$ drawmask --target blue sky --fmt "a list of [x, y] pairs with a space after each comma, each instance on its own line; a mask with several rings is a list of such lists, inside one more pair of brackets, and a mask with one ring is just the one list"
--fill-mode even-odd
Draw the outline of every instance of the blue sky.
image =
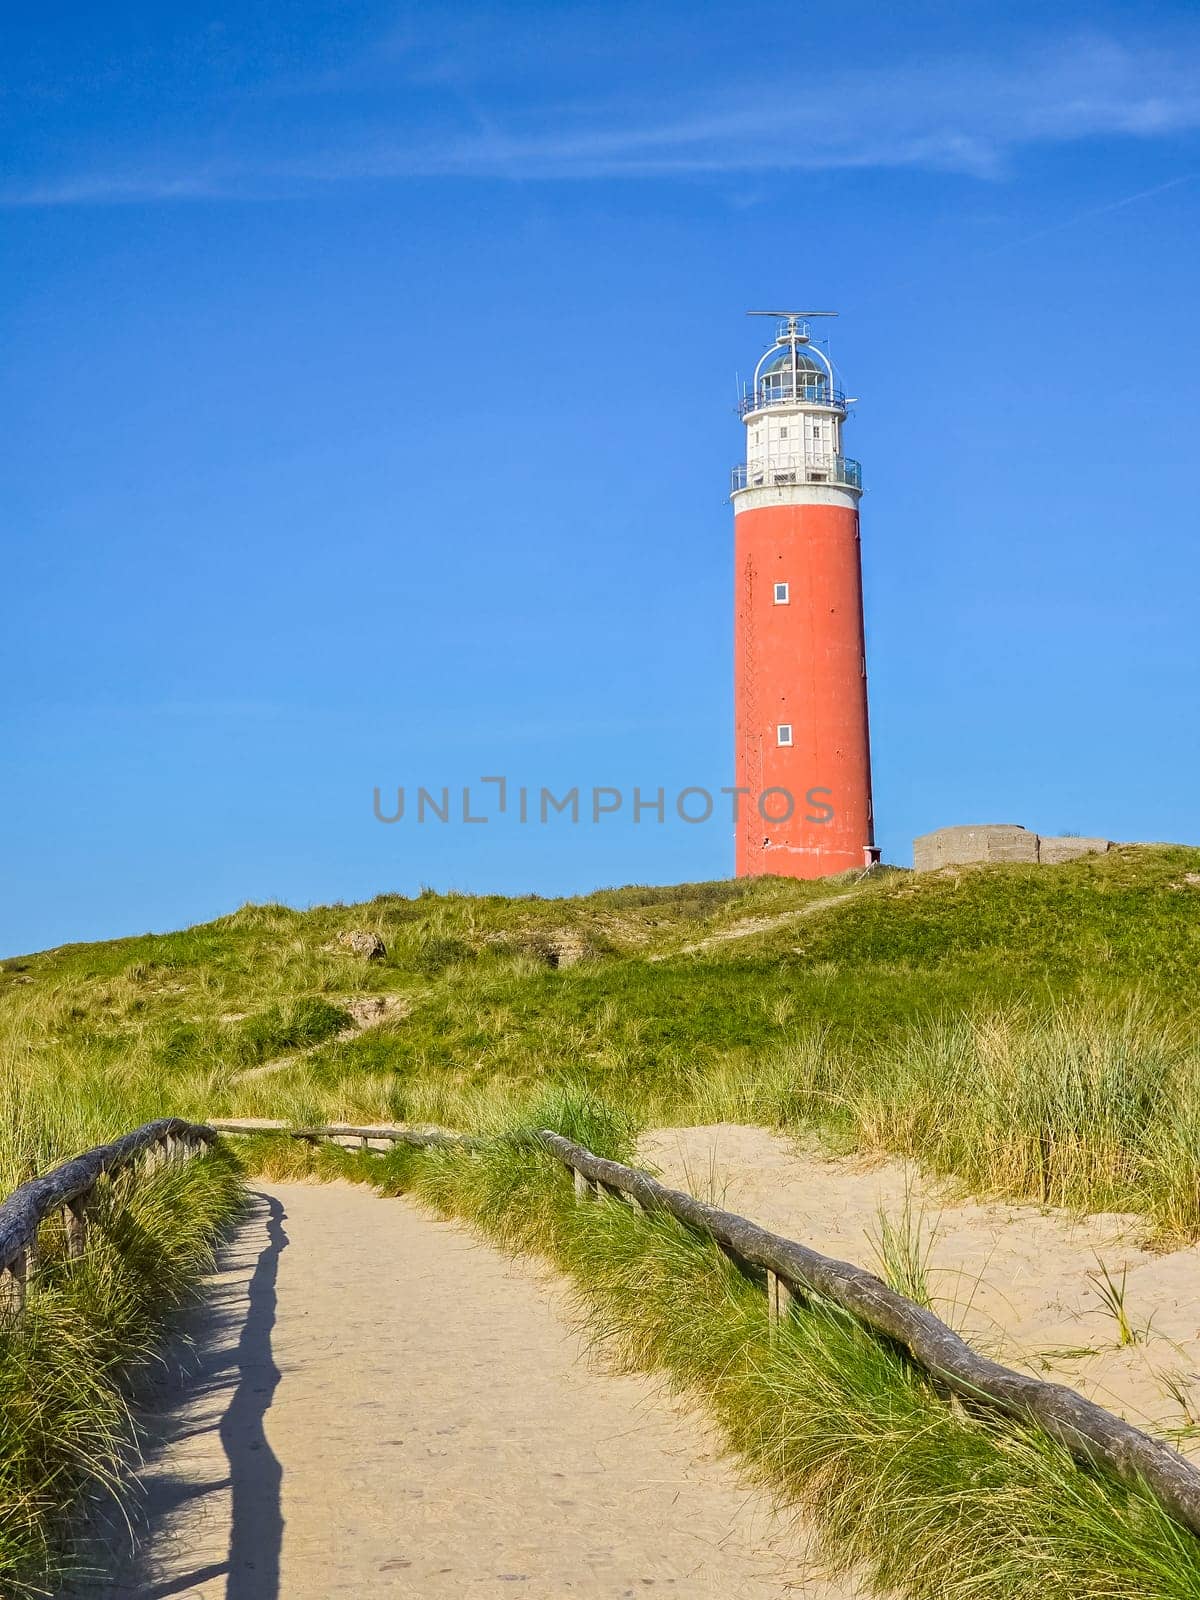
[[742, 453], [733, 384], [753, 366], [765, 329], [742, 314], [758, 304], [836, 306], [829, 348], [858, 404], [847, 444], [864, 465], [863, 523], [877, 812], [886, 858], [907, 863], [913, 834], [951, 821], [998, 820], [1126, 838], [1198, 839], [1195, 440], [1200, 422], [1195, 288], [1200, 212], [1200, 20], [1184, 6], [844, 5], [826, 21], [784, 6], [181, 5], [54, 8], [7, 19], [0, 219], [6, 605], [2, 668], [5, 765], [0, 952], [182, 924], [261, 898], [306, 903], [420, 887], [549, 892], [728, 875], [731, 828], [678, 822], [378, 824], [371, 793], [506, 774], [514, 786], [718, 787], [731, 771], [731, 465]]

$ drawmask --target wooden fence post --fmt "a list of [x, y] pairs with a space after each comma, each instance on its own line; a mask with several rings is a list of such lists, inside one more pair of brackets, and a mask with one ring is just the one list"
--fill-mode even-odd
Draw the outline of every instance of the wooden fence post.
[[172, 1119], [146, 1124], [112, 1143], [94, 1148], [49, 1174], [30, 1173], [31, 1180], [6, 1200], [0, 1199], [0, 1281], [0, 1307], [17, 1316], [26, 1309], [30, 1286], [37, 1275], [40, 1256], [38, 1228], [48, 1219], [62, 1211], [67, 1259], [75, 1260], [85, 1256], [90, 1229], [90, 1212], [96, 1201], [99, 1184], [106, 1182], [113, 1198], [126, 1196], [142, 1171], [187, 1158], [194, 1147], [202, 1148], [213, 1138], [213, 1130]]
[[788, 1320], [791, 1314], [794, 1297], [788, 1285], [773, 1270], [767, 1269], [766, 1284], [768, 1316], [771, 1337], [774, 1341], [780, 1322]]
[[66, 1227], [67, 1251], [68, 1259], [78, 1259], [85, 1254], [88, 1227], [87, 1204], [92, 1192], [92, 1191], [68, 1203], [64, 1215]]
[[30, 1252], [27, 1248], [8, 1266], [7, 1274], [11, 1280], [9, 1290], [9, 1306], [14, 1315], [20, 1315], [25, 1310], [31, 1265]]
[[573, 1172], [575, 1200], [579, 1203], [586, 1202], [593, 1197], [592, 1185], [582, 1172], [572, 1168]]

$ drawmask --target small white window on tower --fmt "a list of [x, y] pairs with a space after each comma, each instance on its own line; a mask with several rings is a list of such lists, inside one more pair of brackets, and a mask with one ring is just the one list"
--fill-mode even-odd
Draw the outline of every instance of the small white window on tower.
[[781, 426], [779, 430], [779, 435], [780, 439], [788, 437], [788, 428], [785, 426]]
[[777, 725], [777, 746], [791, 746], [793, 742], [792, 733], [792, 725], [788, 724]]
[[786, 604], [790, 603], [789, 583], [785, 582], [776, 582], [774, 585], [774, 603], [778, 605]]

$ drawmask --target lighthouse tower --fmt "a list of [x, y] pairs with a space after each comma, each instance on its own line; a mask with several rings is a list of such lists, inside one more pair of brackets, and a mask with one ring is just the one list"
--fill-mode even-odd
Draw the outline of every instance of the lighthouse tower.
[[761, 359], [740, 406], [747, 437], [745, 464], [734, 469], [732, 499], [735, 512], [735, 732], [737, 788], [736, 874], [742, 876], [768, 874], [811, 879], [869, 865], [878, 859], [873, 828], [858, 503], [861, 495], [861, 465], [843, 454], [842, 433], [847, 403], [827, 358], [811, 341], [807, 318], [831, 313], [762, 313], [780, 317], [775, 343]]

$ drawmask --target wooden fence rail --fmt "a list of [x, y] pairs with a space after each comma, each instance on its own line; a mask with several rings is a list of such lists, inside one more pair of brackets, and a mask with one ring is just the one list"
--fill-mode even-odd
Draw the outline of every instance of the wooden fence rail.
[[539, 1135], [547, 1150], [569, 1170], [595, 1193], [611, 1192], [629, 1197], [648, 1211], [661, 1210], [717, 1241], [725, 1250], [765, 1274], [769, 1305], [775, 1317], [786, 1313], [788, 1297], [818, 1296], [851, 1314], [861, 1324], [906, 1349], [915, 1364], [958, 1395], [1038, 1426], [1086, 1464], [1102, 1465], [1127, 1486], [1147, 1486], [1174, 1518], [1200, 1536], [1200, 1471], [1180, 1453], [1091, 1402], [1071, 1388], [1022, 1374], [979, 1355], [933, 1312], [905, 1298], [868, 1271], [776, 1235], [747, 1219], [662, 1185], [646, 1173], [603, 1158], [547, 1129]]
[[[1148, 1488], [1174, 1518], [1200, 1537], [1200, 1470], [1181, 1454], [1065, 1386], [1022, 1374], [980, 1355], [933, 1312], [903, 1297], [870, 1272], [779, 1236], [749, 1220], [662, 1185], [647, 1173], [606, 1159], [552, 1131], [543, 1129], [538, 1136], [544, 1148], [572, 1174], [576, 1199], [583, 1202], [607, 1196], [622, 1197], [648, 1212], [664, 1212], [715, 1241], [732, 1257], [763, 1276], [770, 1320], [774, 1325], [790, 1314], [792, 1300], [816, 1296], [843, 1309], [869, 1330], [904, 1348], [917, 1366], [958, 1396], [1042, 1429], [1086, 1465], [1101, 1465], [1127, 1486]], [[357, 1141], [366, 1149], [371, 1142], [482, 1149], [487, 1142], [438, 1130], [339, 1126], [291, 1129], [282, 1124], [269, 1128], [234, 1123], [213, 1125], [219, 1130], [240, 1133], [279, 1131], [314, 1142], [324, 1138]]]
[[9, 1307], [19, 1313], [25, 1306], [28, 1284], [36, 1262], [38, 1229], [47, 1218], [61, 1211], [65, 1213], [68, 1255], [82, 1257], [86, 1247], [89, 1205], [99, 1179], [132, 1167], [141, 1160], [158, 1164], [192, 1156], [199, 1149], [215, 1142], [216, 1132], [208, 1126], [170, 1118], [149, 1123], [106, 1145], [99, 1146], [22, 1185], [0, 1204], [0, 1287], [7, 1287]]
[[372, 1125], [334, 1124], [314, 1126], [294, 1126], [283, 1121], [266, 1119], [234, 1119], [214, 1122], [208, 1125], [215, 1133], [245, 1136], [279, 1134], [310, 1143], [331, 1142], [350, 1148], [371, 1149], [374, 1144], [407, 1144], [418, 1147], [452, 1146], [457, 1147], [474, 1147], [483, 1143], [468, 1136], [450, 1133], [439, 1129], [415, 1129], [392, 1125]]

